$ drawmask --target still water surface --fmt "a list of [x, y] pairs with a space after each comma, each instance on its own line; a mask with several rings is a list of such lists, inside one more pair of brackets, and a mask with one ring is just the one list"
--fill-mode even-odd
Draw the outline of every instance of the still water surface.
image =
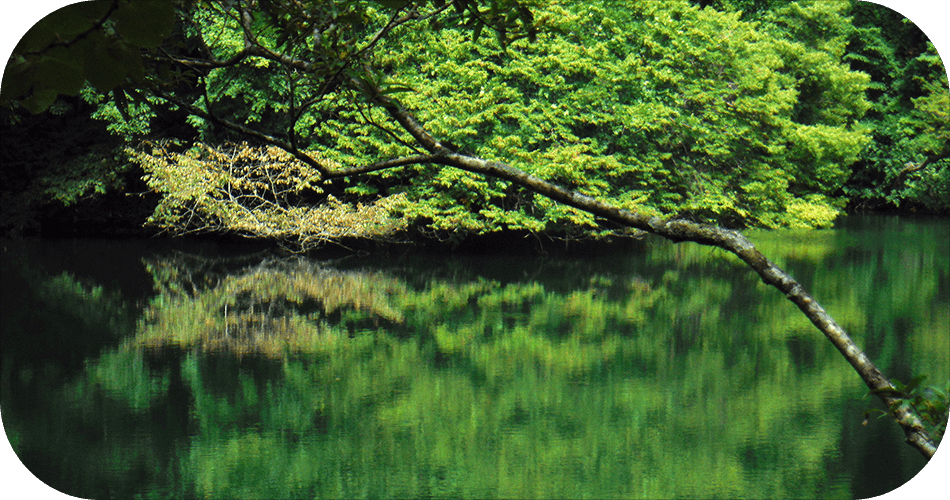
[[[321, 260], [178, 242], [89, 240], [5, 242], [2, 259], [2, 416], [6, 434], [21, 460], [39, 479], [68, 494], [89, 498], [386, 498], [847, 498], [876, 496], [901, 486], [925, 465], [893, 422], [873, 418], [863, 426], [864, 411], [877, 405], [843, 357], [776, 291], [768, 288], [737, 261], [718, 250], [648, 239], [625, 250], [579, 255], [392, 255]], [[852, 218], [833, 231], [751, 232], [757, 246], [809, 288], [887, 375], [906, 380], [921, 372], [944, 387], [950, 376], [950, 227], [948, 219]]]

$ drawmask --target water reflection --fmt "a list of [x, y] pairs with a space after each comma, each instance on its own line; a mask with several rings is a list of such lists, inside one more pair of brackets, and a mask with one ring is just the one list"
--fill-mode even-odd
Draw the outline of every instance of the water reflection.
[[[423, 256], [334, 262], [260, 255], [225, 258], [213, 253], [147, 252], [141, 260], [154, 288], [145, 303], [44, 264], [28, 246], [3, 254], [3, 420], [19, 456], [41, 479], [70, 494], [89, 497], [172, 496], [222, 498], [382, 497], [629, 498], [719, 497], [744, 498], [875, 496], [903, 483], [923, 465], [893, 424], [883, 420], [862, 427], [863, 410], [872, 404], [855, 373], [795, 309], [736, 262], [709, 248], [654, 243], [642, 249], [598, 257], [471, 258]], [[867, 229], [753, 236], [764, 251], [809, 285], [887, 373], [926, 372], [939, 381], [950, 377], [946, 322], [950, 314], [946, 224], [921, 224], [913, 234], [918, 244], [893, 245]], [[865, 470], [869, 454], [882, 471]]]

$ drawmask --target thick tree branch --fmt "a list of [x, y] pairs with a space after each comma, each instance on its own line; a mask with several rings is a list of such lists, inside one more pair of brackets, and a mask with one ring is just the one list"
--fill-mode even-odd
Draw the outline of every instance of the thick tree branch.
[[[816, 300], [793, 278], [769, 260], [741, 233], [715, 226], [700, 224], [689, 221], [647, 216], [619, 208], [553, 184], [506, 164], [454, 153], [448, 150], [400, 105], [390, 99], [379, 97], [376, 101], [432, 154], [431, 162], [506, 180], [554, 200], [622, 225], [640, 229], [663, 237], [675, 242], [689, 241], [721, 248], [734, 254], [755, 271], [765, 283], [778, 289], [805, 314], [808, 318], [832, 343], [851, 365], [870, 389], [882, 391], [877, 394], [888, 408], [898, 402], [887, 390], [896, 391], [893, 385]], [[935, 454], [936, 447], [916, 414], [905, 408], [899, 408], [893, 415], [906, 434], [907, 441], [929, 459]]]

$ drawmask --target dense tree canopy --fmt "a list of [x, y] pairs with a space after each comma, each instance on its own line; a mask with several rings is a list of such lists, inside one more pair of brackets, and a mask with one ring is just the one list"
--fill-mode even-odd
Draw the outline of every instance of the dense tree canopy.
[[[866, 77], [840, 64], [844, 19], [835, 11], [843, 5], [820, 2], [803, 9], [795, 5], [775, 17], [808, 19], [826, 15], [836, 24], [822, 30], [828, 40], [789, 42], [788, 28], [777, 23], [768, 30], [740, 20], [738, 14], [696, 9], [687, 3], [644, 3], [589, 2], [571, 6], [549, 5], [541, 14], [548, 23], [537, 44], [522, 43], [510, 46], [500, 57], [497, 44], [474, 44], [458, 31], [416, 34], [427, 51], [399, 51], [394, 65], [418, 69], [409, 78], [419, 92], [403, 98], [407, 105], [417, 109], [433, 132], [489, 160], [505, 158], [524, 170], [621, 206], [735, 225], [780, 226], [820, 226], [830, 224], [837, 211], [829, 196], [841, 183], [867, 138], [855, 123], [867, 105], [862, 98]], [[514, 208], [503, 186], [486, 186], [479, 211], [464, 219], [470, 226], [523, 225], [530, 229], [547, 227], [551, 223], [589, 225], [591, 220], [550, 207], [537, 200], [524, 200]], [[469, 193], [440, 190], [447, 211]], [[441, 186], [461, 186], [451, 175], [444, 172]], [[511, 214], [516, 207], [523, 222]]]
[[[489, 160], [504, 158], [520, 169], [623, 207], [736, 225], [830, 225], [841, 205], [831, 197], [868, 138], [855, 122], [868, 106], [863, 96], [867, 78], [843, 65], [845, 19], [839, 13], [844, 4], [819, 2], [804, 9], [794, 5], [774, 17], [823, 24], [824, 40], [796, 40], [794, 22], [772, 23], [772, 34], [731, 14], [678, 3], [643, 2], [629, 9], [626, 3], [607, 2], [578, 5], [547, 4], [534, 12], [543, 32], [534, 40], [481, 37], [447, 24], [419, 31], [417, 19], [395, 28], [365, 59], [366, 66], [354, 72], [354, 79], [375, 91], [397, 94], [439, 140]], [[254, 128], [339, 165], [355, 166], [412, 155], [414, 146], [383, 110], [366, 108], [353, 86], [319, 81], [260, 56], [241, 59], [241, 64], [224, 64], [245, 53], [242, 29], [227, 12], [199, 8], [195, 18], [216, 62], [201, 80], [205, 93], [184, 104], [195, 106], [194, 122], [207, 140], [215, 140], [212, 114], [228, 118], [234, 126]], [[543, 200], [500, 180], [490, 180], [459, 171], [421, 166], [385, 173], [347, 189], [352, 195], [373, 196], [405, 193], [407, 203], [395, 212], [440, 234], [514, 229], [573, 232], [598, 226], [590, 216]], [[292, 36], [267, 24], [259, 30], [286, 54], [309, 61], [308, 36], [295, 46], [280, 47], [281, 37]], [[387, 12], [368, 9], [362, 13], [385, 31]], [[328, 71], [305, 68], [323, 77]], [[428, 25], [446, 21], [434, 17]]]
[[854, 33], [847, 58], [853, 68], [870, 74], [872, 82], [867, 93], [873, 104], [864, 121], [870, 129], [873, 138], [853, 168], [844, 192], [858, 208], [873, 208], [885, 206], [944, 211], [950, 206], [950, 171], [948, 167], [948, 110], [950, 106], [946, 68], [941, 61], [933, 44], [913, 25], [895, 12], [860, 2], [854, 9]]
[[[165, 198], [150, 221], [166, 229], [235, 231], [267, 237], [289, 234], [265, 223], [256, 229], [233, 222], [261, 207], [225, 199], [207, 181], [235, 175], [182, 154], [196, 138], [208, 147], [234, 149], [228, 142], [283, 146], [312, 167], [315, 162], [347, 168], [405, 165], [332, 185], [299, 178], [296, 204], [342, 203], [358, 213], [360, 205], [385, 207], [374, 227], [413, 228], [444, 239], [507, 229], [575, 237], [613, 231], [585, 213], [550, 202], [508, 182], [416, 162], [420, 146], [372, 97], [393, 96], [448, 148], [489, 160], [503, 159], [519, 169], [618, 206], [656, 215], [676, 216], [734, 226], [828, 227], [848, 202], [866, 205], [875, 197], [938, 210], [947, 206], [946, 140], [945, 76], [933, 47], [912, 60], [915, 70], [894, 69], [897, 40], [887, 40], [894, 21], [878, 10], [845, 2], [682, 2], [399, 2], [251, 3], [253, 15], [242, 16], [238, 3], [148, 2], [149, 8], [123, 2], [97, 2], [68, 17], [62, 11], [33, 28], [20, 44], [5, 75], [4, 102], [33, 112], [58, 105], [57, 94], [78, 94], [99, 108], [94, 115], [131, 141], [168, 135], [161, 124], [187, 118], [193, 129], [174, 129], [181, 146], [135, 147], [152, 189]], [[893, 98], [874, 91], [892, 83], [886, 79], [900, 78], [920, 90]], [[114, 183], [69, 179], [63, 198]], [[901, 156], [882, 143], [882, 137], [901, 143]], [[85, 179], [103, 176], [97, 169]], [[342, 230], [329, 237], [357, 233]]]
[[[271, 144], [292, 151], [312, 168], [314, 161], [354, 169], [401, 159], [406, 165], [331, 186], [309, 173], [295, 179], [297, 196], [270, 207], [283, 213], [333, 200], [356, 214], [364, 207], [379, 207], [372, 232], [351, 231], [362, 219], [338, 219], [341, 230], [321, 235], [385, 237], [377, 228], [413, 228], [444, 239], [508, 229], [576, 237], [614, 231], [584, 212], [556, 204], [505, 181], [409, 161], [421, 149], [368, 94], [394, 96], [450, 149], [490, 160], [502, 159], [526, 172], [624, 208], [734, 226], [828, 227], [849, 201], [862, 207], [887, 202], [940, 210], [950, 206], [947, 158], [946, 74], [936, 50], [900, 34], [894, 15], [859, 2], [701, 2], [700, 7], [684, 1], [627, 2], [379, 2], [261, 2], [244, 16], [238, 6], [183, 2], [87, 2], [59, 11], [36, 25], [21, 41], [4, 71], [3, 102], [35, 112], [57, 106], [56, 96], [79, 94], [99, 108], [95, 115], [133, 143], [152, 134], [156, 119], [187, 119], [199, 139], [212, 149], [248, 140], [251, 148]], [[268, 237], [291, 237], [290, 232], [264, 224], [256, 229], [233, 221], [263, 208], [242, 197], [229, 201], [206, 180], [230, 178], [213, 163], [189, 161], [205, 146], [182, 158], [193, 137], [179, 127], [180, 147], [134, 148], [152, 189], [164, 197], [150, 222], [177, 231], [216, 230]], [[124, 154], [81, 175], [48, 174], [42, 188], [68, 204], [90, 189], [102, 192], [117, 181], [101, 181], [130, 162]]]

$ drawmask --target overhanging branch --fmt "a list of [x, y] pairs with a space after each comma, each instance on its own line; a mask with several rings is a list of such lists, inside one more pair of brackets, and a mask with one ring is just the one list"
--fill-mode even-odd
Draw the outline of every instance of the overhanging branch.
[[[435, 163], [506, 180], [550, 199], [622, 225], [650, 232], [675, 242], [688, 241], [719, 247], [736, 255], [757, 273], [764, 282], [776, 288], [795, 304], [832, 343], [859, 374], [869, 388], [875, 391], [889, 408], [899, 401], [893, 397], [894, 386], [822, 307], [799, 283], [760, 253], [748, 239], [738, 232], [690, 221], [653, 217], [623, 209], [561, 187], [517, 169], [505, 163], [457, 154], [446, 147], [426, 130], [399, 102], [381, 94], [366, 81], [351, 78], [344, 82], [362, 92], [372, 104], [383, 108], [428, 154], [387, 160], [360, 167], [338, 170], [332, 170], [286, 141], [214, 115], [210, 109], [204, 110], [165, 95], [164, 97], [194, 114], [242, 134], [278, 146], [318, 171], [326, 179], [357, 175], [414, 164]], [[259, 57], [273, 61], [287, 68], [316, 73], [330, 66], [323, 66], [275, 52], [259, 44], [253, 35], [247, 14], [243, 10], [241, 22], [245, 36], [245, 48], [227, 61], [198, 61], [180, 58], [176, 62], [201, 68], [213, 68], [236, 64], [248, 57]], [[893, 414], [906, 434], [908, 442], [928, 458], [932, 457], [936, 448], [917, 416], [902, 406]], [[342, 77], [343, 70], [353, 59], [346, 59], [342, 65], [338, 62], [330, 82]], [[922, 168], [936, 160], [928, 159], [918, 168]]]
[[[765, 283], [778, 289], [826, 336], [851, 365], [870, 389], [879, 391], [878, 395], [889, 409], [900, 400], [893, 397], [896, 388], [853, 341], [847, 333], [803, 287], [787, 273], [769, 260], [741, 233], [716, 226], [695, 223], [690, 221], [652, 217], [622, 209], [545, 181], [502, 162], [490, 161], [449, 151], [400, 105], [389, 98], [379, 97], [375, 100], [421, 144], [433, 154], [432, 162], [506, 180], [556, 201], [623, 225], [643, 230], [676, 242], [689, 241], [721, 248], [737, 256], [756, 272]], [[936, 447], [917, 415], [906, 408], [900, 407], [892, 414], [905, 433], [908, 442], [928, 459], [935, 453]]]

